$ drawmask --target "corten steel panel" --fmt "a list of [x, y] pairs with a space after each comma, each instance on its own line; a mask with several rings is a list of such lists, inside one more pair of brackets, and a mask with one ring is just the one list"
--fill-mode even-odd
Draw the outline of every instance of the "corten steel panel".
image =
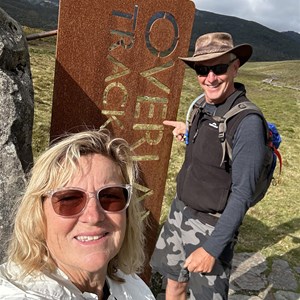
[[79, 131], [88, 127], [97, 128], [101, 126], [109, 128], [115, 135], [123, 137], [129, 142], [136, 155], [135, 159], [139, 162], [142, 173], [142, 180], [138, 188], [149, 212], [150, 228], [147, 235], [147, 254], [151, 255], [156, 240], [172, 141], [171, 128], [164, 127], [162, 123], [163, 119], [176, 120], [184, 74], [184, 64], [178, 60], [178, 56], [187, 56], [194, 15], [194, 3], [189, 0], [149, 0], [145, 1], [95, 0], [60, 0], [60, 7], [55, 76], [51, 131], [51, 140], [65, 132]]

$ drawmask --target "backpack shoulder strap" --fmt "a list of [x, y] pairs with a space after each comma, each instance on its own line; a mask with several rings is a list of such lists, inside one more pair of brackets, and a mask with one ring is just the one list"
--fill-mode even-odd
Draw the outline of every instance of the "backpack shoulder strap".
[[188, 126], [192, 126], [191, 125], [196, 114], [199, 109], [200, 108], [204, 108], [205, 104], [206, 103], [204, 94], [202, 94], [197, 97], [197, 99], [196, 97], [190, 105], [186, 116], [186, 124], [187, 122]]
[[197, 97], [197, 99], [196, 97], [190, 105], [186, 116], [186, 128], [185, 139], [185, 143], [188, 144], [188, 140], [189, 130], [196, 115], [199, 110], [199, 109], [203, 109], [206, 103], [204, 94], [202, 94]]
[[235, 115], [247, 109], [250, 110], [248, 109], [254, 110], [260, 113], [261, 113], [261, 110], [253, 103], [249, 101], [245, 102], [242, 102], [236, 105], [229, 110], [223, 117], [224, 118], [227, 120], [234, 116]]
[[229, 111], [225, 113], [222, 117], [216, 116], [213, 117], [214, 120], [219, 123], [219, 135], [218, 135], [222, 148], [222, 156], [221, 165], [223, 164], [225, 157], [226, 150], [227, 152], [230, 160], [232, 160], [232, 148], [226, 138], [227, 125], [227, 121], [234, 116], [241, 112], [245, 110], [253, 110], [257, 112], [258, 114], [262, 115], [261, 110], [253, 103], [248, 101], [246, 102], [242, 102], [232, 107]]
[[216, 116], [223, 116], [232, 108], [237, 104], [235, 103], [247, 102], [251, 102], [246, 98], [245, 94], [245, 90], [236, 90], [232, 95], [227, 98], [225, 102], [220, 105], [217, 106], [217, 109], [215, 113]]

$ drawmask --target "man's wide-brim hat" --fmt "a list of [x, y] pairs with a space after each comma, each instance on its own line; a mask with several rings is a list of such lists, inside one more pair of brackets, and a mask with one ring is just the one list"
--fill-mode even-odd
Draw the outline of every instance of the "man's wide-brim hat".
[[195, 45], [195, 49], [194, 53], [192, 57], [178, 57], [182, 60], [189, 66], [194, 69], [195, 63], [202, 62], [219, 57], [228, 53], [234, 53], [240, 61], [240, 66], [241, 66], [248, 61], [252, 54], [252, 46], [248, 44], [243, 44], [234, 46], [232, 37], [229, 33], [220, 32], [208, 33], [203, 35], [198, 38]]

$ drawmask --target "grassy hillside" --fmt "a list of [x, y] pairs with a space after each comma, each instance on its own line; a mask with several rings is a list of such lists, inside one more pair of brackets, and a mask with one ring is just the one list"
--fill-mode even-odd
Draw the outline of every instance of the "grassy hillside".
[[[249, 211], [241, 229], [240, 240], [237, 251], [261, 251], [270, 261], [275, 258], [280, 257], [287, 260], [293, 266], [300, 266], [300, 251], [299, 247], [300, 235], [300, 197], [298, 183], [300, 179], [299, 167], [300, 163], [300, 123], [298, 122], [300, 114], [300, 100], [299, 61], [282, 61], [276, 62], [248, 63], [241, 68], [237, 80], [246, 85], [249, 98], [261, 107], [269, 121], [276, 123], [281, 133], [283, 140], [281, 147], [281, 151], [283, 158], [283, 172], [281, 176], [276, 176], [279, 184], [271, 187], [265, 199]], [[48, 145], [55, 57], [55, 45], [52, 38], [29, 42], [32, 72], [35, 91], [35, 116], [33, 138], [34, 155], [36, 156]], [[175, 177], [182, 163], [184, 151], [184, 144], [174, 143], [172, 149], [172, 155], [170, 161], [165, 197], [162, 212], [161, 221], [165, 220], [171, 200], [175, 194]], [[198, 86], [194, 72], [187, 68], [183, 87], [180, 107], [177, 118], [183, 121], [190, 102], [201, 92]]]
[[[56, 43], [56, 37], [51, 37], [38, 40], [29, 41], [30, 59], [34, 89], [35, 110], [34, 114], [33, 139], [32, 144], [34, 157], [36, 157], [49, 145], [49, 136], [51, 117], [52, 97], [54, 74]], [[40, 30], [34, 30], [30, 28], [24, 27], [24, 31], [26, 35], [37, 33]]]

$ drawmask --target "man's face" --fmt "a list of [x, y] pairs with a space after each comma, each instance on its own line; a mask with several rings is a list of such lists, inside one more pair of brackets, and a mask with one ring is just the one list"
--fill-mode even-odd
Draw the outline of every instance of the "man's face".
[[211, 69], [207, 75], [197, 75], [198, 81], [203, 90], [205, 94], [207, 103], [215, 104], [219, 104], [225, 101], [227, 97], [231, 95], [235, 91], [234, 84], [234, 79], [237, 75], [238, 70], [239, 66], [239, 60], [237, 59], [230, 63], [230, 54], [227, 54], [220, 57], [203, 62], [201, 62], [201, 66], [215, 66], [221, 64], [230, 64], [227, 70], [224, 74], [216, 75]]

